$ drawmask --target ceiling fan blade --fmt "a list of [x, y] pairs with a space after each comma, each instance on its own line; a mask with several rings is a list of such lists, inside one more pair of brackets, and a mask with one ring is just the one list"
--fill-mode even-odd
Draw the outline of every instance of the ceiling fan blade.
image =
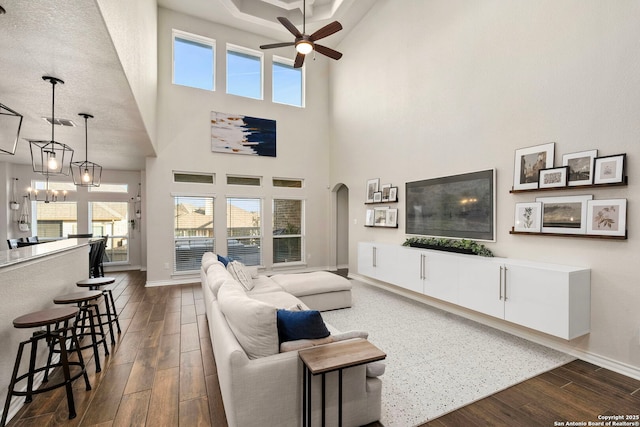
[[281, 43], [278, 43], [263, 45], [260, 46], [261, 49], [270, 49], [284, 47], [291, 46], [295, 45], [295, 42], [285, 42]]
[[303, 63], [304, 63], [305, 55], [300, 53], [297, 53], [294, 63], [294, 68], [298, 68], [302, 67]]
[[335, 21], [321, 28], [315, 32], [310, 36], [310, 41], [316, 41], [331, 35], [339, 31], [343, 28], [341, 24], [337, 21]]
[[298, 38], [302, 37], [302, 33], [290, 22], [288, 18], [284, 17], [277, 17], [278, 21], [290, 32], [297, 38]]
[[314, 44], [314, 48], [317, 52], [322, 54], [328, 57], [333, 59], [338, 60], [343, 56], [343, 54], [337, 51], [322, 45]]

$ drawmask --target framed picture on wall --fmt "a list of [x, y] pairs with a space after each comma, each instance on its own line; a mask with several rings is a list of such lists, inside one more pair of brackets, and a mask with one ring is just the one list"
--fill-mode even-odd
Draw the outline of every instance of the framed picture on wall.
[[541, 226], [542, 202], [528, 202], [526, 203], [516, 203], [515, 210], [514, 231], [523, 232], [541, 232]]
[[379, 182], [380, 182], [379, 178], [374, 178], [376, 179], [370, 179], [367, 181], [366, 188], [366, 203], [373, 203], [374, 201], [374, 193], [378, 192], [379, 190]]
[[592, 200], [593, 195], [580, 195], [578, 196], [556, 197], [544, 197], [536, 198], [536, 201], [542, 203], [542, 222], [541, 231], [545, 233], [572, 234], [586, 234], [587, 212], [587, 201]]
[[382, 184], [381, 190], [382, 194], [382, 201], [384, 202], [388, 202], [389, 200], [389, 194], [391, 186], [391, 184]]
[[385, 226], [388, 227], [397, 227], [398, 223], [397, 222], [397, 211], [399, 211], [396, 208], [392, 209], [387, 209], [385, 221]]
[[626, 236], [626, 215], [627, 199], [610, 199], [608, 200], [591, 200], [587, 202], [587, 234], [617, 236]]
[[382, 207], [380, 208], [375, 208], [374, 211], [374, 226], [382, 227], [386, 226], [386, 221], [388, 208], [384, 208]]
[[374, 221], [374, 210], [372, 209], [367, 209], [366, 212], [365, 226], [374, 226], [375, 222]]
[[513, 190], [519, 190], [534, 189], [538, 188], [539, 170], [551, 168], [554, 166], [554, 151], [555, 143], [551, 142], [546, 144], [519, 149], [515, 153], [514, 176], [514, 181]]
[[594, 175], [594, 184], [605, 184], [622, 183], [624, 179], [626, 154], [619, 154], [617, 155], [595, 158]]
[[391, 187], [389, 190], [389, 202], [397, 202], [397, 194], [398, 188], [396, 187]]
[[568, 170], [568, 166], [561, 166], [563, 167], [558, 167], [539, 170], [538, 188], [548, 188], [565, 187], [567, 186]]
[[566, 154], [563, 155], [562, 166], [569, 166], [568, 177], [568, 186], [589, 185], [593, 183], [593, 174], [594, 160], [597, 156], [597, 150], [588, 150], [588, 151]]
[[382, 192], [378, 191], [377, 191], [373, 193], [373, 201], [374, 203], [378, 203], [382, 202]]

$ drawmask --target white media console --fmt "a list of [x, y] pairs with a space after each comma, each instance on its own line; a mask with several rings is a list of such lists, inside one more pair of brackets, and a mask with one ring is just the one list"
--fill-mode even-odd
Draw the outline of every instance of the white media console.
[[587, 334], [590, 330], [590, 269], [504, 258], [491, 258], [443, 252], [382, 243], [360, 242], [358, 246], [358, 273], [362, 275], [526, 327], [568, 340]]

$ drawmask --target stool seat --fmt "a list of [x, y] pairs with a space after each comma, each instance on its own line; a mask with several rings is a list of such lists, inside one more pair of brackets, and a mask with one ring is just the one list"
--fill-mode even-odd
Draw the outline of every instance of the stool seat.
[[53, 301], [56, 304], [65, 304], [78, 303], [90, 301], [98, 298], [102, 296], [102, 292], [97, 290], [93, 291], [81, 291], [75, 292], [68, 294], [55, 297]]
[[13, 320], [13, 324], [15, 328], [32, 328], [50, 325], [70, 319], [76, 316], [79, 310], [77, 307], [63, 307], [61, 308], [53, 308], [27, 314], [19, 317]]
[[84, 279], [77, 282], [76, 281], [76, 285], [80, 287], [88, 287], [93, 288], [107, 285], [111, 284], [115, 282], [115, 277], [94, 277], [92, 278]]

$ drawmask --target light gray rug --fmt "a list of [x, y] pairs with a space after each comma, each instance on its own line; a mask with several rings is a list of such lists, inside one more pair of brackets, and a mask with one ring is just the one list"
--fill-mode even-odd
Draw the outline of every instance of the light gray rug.
[[382, 421], [385, 427], [404, 427], [418, 425], [573, 360], [571, 356], [392, 293], [354, 280], [353, 285], [353, 308], [322, 313], [324, 320], [342, 331], [364, 330], [369, 332], [369, 340], [387, 353], [386, 371], [383, 376]]

